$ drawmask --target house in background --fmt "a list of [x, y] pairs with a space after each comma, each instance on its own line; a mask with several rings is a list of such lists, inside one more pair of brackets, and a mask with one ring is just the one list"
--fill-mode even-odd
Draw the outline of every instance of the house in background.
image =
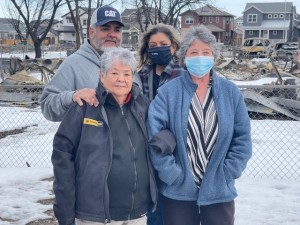
[[[153, 24], [157, 24], [158, 22], [158, 10], [154, 8], [150, 7], [145, 13], [145, 9], [141, 8], [127, 9], [127, 8], [121, 13], [122, 21], [125, 26], [122, 30], [122, 46], [125, 47], [136, 49], [138, 48], [140, 38], [141, 38], [143, 32], [146, 31], [149, 26]], [[166, 15], [162, 13], [161, 13], [164, 20]]]
[[[137, 9], [125, 9], [121, 14], [123, 24], [126, 26], [122, 28], [122, 46], [124, 47], [137, 49], [139, 41], [139, 37], [141, 34], [140, 24], [138, 22], [138, 18]], [[144, 25], [146, 25], [146, 21], [144, 19], [143, 21]]]
[[[62, 16], [62, 20], [56, 23], [52, 26], [53, 28], [57, 33], [58, 37], [58, 41], [60, 44], [68, 42], [74, 42], [76, 41], [74, 24], [73, 23], [71, 17], [71, 12], [67, 13]], [[83, 38], [86, 38], [88, 30], [87, 26], [88, 12], [87, 8], [81, 7], [80, 7], [78, 11], [80, 20], [82, 25], [82, 28]]]
[[234, 45], [237, 46], [241, 46], [243, 42], [243, 28], [242, 30], [243, 24], [243, 17], [241, 16], [237, 18], [234, 21]]
[[284, 41], [282, 42], [291, 41], [298, 41], [298, 36], [294, 30], [295, 21], [294, 16], [296, 13], [296, 7], [294, 7], [292, 2], [274, 2], [270, 3], [247, 3], [244, 10], [243, 15], [243, 38], [268, 38], [273, 45], [275, 42]]
[[[20, 43], [21, 41], [20, 37], [16, 31], [13, 25], [12, 19], [6, 18], [0, 18], [0, 44], [11, 45]], [[25, 34], [25, 26], [21, 24], [20, 25], [20, 30], [24, 32]]]
[[235, 41], [233, 40], [234, 36], [234, 18], [235, 16], [210, 5], [205, 6], [195, 10], [190, 10], [186, 11], [181, 14], [181, 32], [183, 36], [189, 27], [195, 25], [204, 24], [215, 36], [218, 42], [226, 44], [231, 44]]
[[294, 28], [293, 32], [294, 32], [295, 39], [297, 39], [296, 42], [297, 40], [299, 44], [300, 42], [300, 14], [297, 14], [297, 12], [294, 16]]

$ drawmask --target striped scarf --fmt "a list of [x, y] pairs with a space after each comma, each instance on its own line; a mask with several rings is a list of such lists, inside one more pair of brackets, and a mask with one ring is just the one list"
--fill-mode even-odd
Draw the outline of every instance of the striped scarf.
[[187, 148], [187, 155], [191, 165], [192, 169], [193, 176], [197, 186], [200, 187], [200, 185], [208, 163], [214, 149], [215, 144], [218, 131], [218, 127], [217, 118], [213, 97], [211, 92], [211, 88], [209, 88], [204, 102], [202, 107], [200, 102], [196, 93], [193, 96], [189, 112], [188, 123]]

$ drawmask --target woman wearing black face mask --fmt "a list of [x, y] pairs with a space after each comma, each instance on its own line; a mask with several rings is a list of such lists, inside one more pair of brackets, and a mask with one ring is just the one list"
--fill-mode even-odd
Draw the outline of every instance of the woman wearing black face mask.
[[180, 75], [184, 69], [179, 65], [178, 59], [176, 56], [176, 51], [180, 48], [180, 43], [177, 37], [178, 35], [176, 31], [172, 26], [163, 24], [159, 24], [149, 27], [147, 32], [145, 32], [141, 40], [141, 46], [139, 50], [139, 63], [140, 69], [138, 73], [140, 81], [136, 83], [141, 83], [144, 94], [151, 100], [155, 97], [157, 89], [162, 85], [168, 81]]
[[[159, 87], [170, 80], [180, 75], [184, 70], [179, 64], [176, 52], [180, 48], [180, 44], [176, 30], [172, 26], [163, 24], [158, 24], [148, 28], [147, 32], [144, 33], [141, 42], [139, 52], [139, 65], [140, 69], [137, 76], [134, 77], [134, 81], [140, 85], [145, 95], [151, 100], [153, 100]], [[158, 200], [155, 213], [151, 211], [152, 207], [149, 207], [147, 214], [147, 225], [163, 225], [160, 203], [159, 198]]]

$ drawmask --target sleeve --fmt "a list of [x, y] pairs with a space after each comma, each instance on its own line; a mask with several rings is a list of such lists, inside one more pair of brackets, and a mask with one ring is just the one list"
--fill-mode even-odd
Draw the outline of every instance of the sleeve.
[[76, 106], [70, 108], [65, 117], [62, 121], [54, 137], [53, 146], [53, 150], [51, 159], [53, 166], [54, 174], [54, 178], [53, 188], [55, 196], [54, 209], [54, 213], [60, 225], [69, 225], [75, 222], [75, 200], [76, 196], [75, 179], [75, 156], [78, 145], [80, 139], [82, 126], [83, 117], [76, 111], [76, 107], [80, 106]]
[[50, 82], [46, 85], [44, 89], [40, 100], [42, 112], [45, 118], [51, 121], [61, 121], [69, 107], [73, 104], [72, 97], [75, 90], [75, 72], [72, 66], [68, 61], [64, 61], [60, 66], [55, 75]]
[[235, 179], [239, 178], [246, 167], [248, 160], [251, 158], [252, 154], [251, 130], [250, 125], [250, 117], [249, 119], [247, 108], [241, 93], [240, 92], [235, 96], [238, 96], [238, 100], [234, 118], [234, 132], [224, 163], [224, 169], [225, 175], [227, 179]]
[[172, 154], [174, 150], [176, 145], [176, 141], [174, 136], [172, 132], [170, 130], [166, 129], [167, 130], [162, 130], [155, 134], [150, 142], [150, 146], [160, 154], [164, 155], [165, 154]]
[[[161, 131], [169, 128], [168, 102], [166, 96], [163, 89], [160, 89], [154, 100], [151, 102], [148, 113], [148, 117], [147, 124], [149, 133], [149, 137], [150, 143], [153, 138], [157, 134]], [[153, 167], [157, 170], [159, 179], [169, 185], [173, 184], [174, 182], [179, 176], [182, 172], [182, 170], [176, 162], [176, 160], [173, 154], [162, 154], [150, 145], [150, 157]]]

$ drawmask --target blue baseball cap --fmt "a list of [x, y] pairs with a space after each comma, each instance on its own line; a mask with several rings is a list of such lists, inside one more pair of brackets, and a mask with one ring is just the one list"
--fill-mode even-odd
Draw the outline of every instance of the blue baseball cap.
[[98, 8], [93, 12], [91, 19], [91, 23], [92, 25], [101, 26], [107, 23], [112, 22], [118, 22], [120, 25], [124, 27], [125, 26], [122, 22], [120, 13], [114, 8], [110, 6], [106, 5], [103, 6]]

